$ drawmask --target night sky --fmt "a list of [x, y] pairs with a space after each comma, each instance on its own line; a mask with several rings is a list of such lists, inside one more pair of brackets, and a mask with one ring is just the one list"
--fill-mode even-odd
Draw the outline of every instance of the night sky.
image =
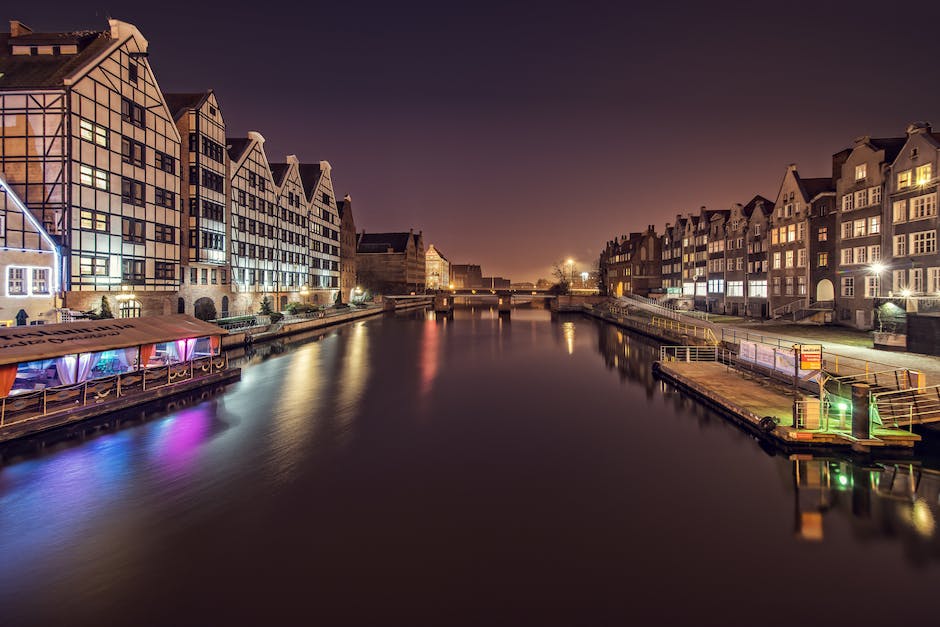
[[897, 136], [915, 119], [940, 123], [940, 82], [938, 78], [940, 3], [669, 3], [629, 6], [625, 3], [553, 2], [309, 2], [302, 5], [177, 2], [105, 4], [53, 1], [21, 4], [9, 15], [40, 31], [106, 28], [107, 15], [136, 24], [150, 42], [150, 60], [164, 91], [217, 90], [231, 135], [257, 129], [266, 137], [269, 159], [280, 162], [285, 154], [333, 163], [335, 192], [352, 196], [357, 227], [371, 231], [419, 229], [454, 263], [482, 263], [484, 272], [523, 281], [549, 275], [550, 262], [574, 256], [581, 268], [592, 264], [607, 238], [655, 223], [658, 230], [678, 212], [727, 207], [759, 193], [774, 198], [787, 163], [797, 163], [803, 176], [828, 176], [830, 155], [862, 135]]

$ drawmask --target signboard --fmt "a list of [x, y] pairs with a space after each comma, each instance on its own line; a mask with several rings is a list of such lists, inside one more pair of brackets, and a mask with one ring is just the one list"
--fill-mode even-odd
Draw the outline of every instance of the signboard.
[[797, 349], [800, 357], [800, 370], [821, 370], [822, 366], [822, 346], [819, 344], [800, 344]]

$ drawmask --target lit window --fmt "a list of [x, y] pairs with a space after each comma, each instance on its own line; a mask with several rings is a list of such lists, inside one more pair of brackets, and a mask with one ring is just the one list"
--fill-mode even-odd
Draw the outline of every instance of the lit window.
[[867, 164], [862, 164], [855, 166], [855, 180], [860, 181], [866, 178], [867, 174]]
[[108, 147], [108, 129], [99, 125], [95, 124], [88, 120], [80, 119], [80, 137], [84, 140], [95, 143], [104, 147]]
[[80, 274], [84, 276], [108, 276], [108, 262], [107, 258], [97, 257], [80, 257]]
[[893, 223], [898, 223], [905, 222], [907, 218], [906, 212], [907, 200], [898, 200], [893, 203]]
[[913, 233], [911, 233], [910, 254], [918, 255], [923, 254], [928, 254], [936, 252], [936, 230]]
[[845, 297], [854, 297], [855, 293], [854, 286], [854, 277], [843, 277], [841, 286], [842, 296]]
[[27, 295], [26, 273], [27, 269], [19, 267], [8, 267], [8, 285], [7, 294], [13, 296], [23, 296]]
[[49, 286], [49, 268], [33, 268], [32, 271], [31, 292], [35, 295], [46, 295], [50, 293]]
[[915, 171], [916, 175], [916, 185], [923, 186], [929, 184], [932, 178], [932, 164], [928, 163], [917, 167]]
[[909, 188], [911, 185], [911, 170], [905, 170], [897, 173], [897, 187], [899, 190]]
[[937, 201], [936, 194], [928, 194], [930, 195], [921, 196], [910, 199], [910, 220], [916, 220], [928, 218], [936, 216], [937, 212]]
[[104, 232], [109, 232], [109, 217], [106, 213], [83, 209], [80, 212], [80, 228], [84, 230], [90, 230]]

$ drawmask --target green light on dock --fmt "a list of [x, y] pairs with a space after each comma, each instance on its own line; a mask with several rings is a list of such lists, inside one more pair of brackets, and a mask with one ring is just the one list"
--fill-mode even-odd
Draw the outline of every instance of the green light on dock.
[[838, 478], [839, 484], [842, 486], [847, 486], [848, 484], [848, 477], [845, 475], [840, 475]]

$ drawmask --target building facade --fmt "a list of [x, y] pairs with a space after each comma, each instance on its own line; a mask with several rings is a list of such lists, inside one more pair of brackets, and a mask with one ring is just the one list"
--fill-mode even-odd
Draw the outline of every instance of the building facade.
[[340, 290], [347, 302], [351, 301], [357, 296], [356, 289], [358, 285], [357, 278], [356, 249], [357, 235], [350, 196], [346, 195], [343, 200], [337, 202], [337, 209], [340, 220]]
[[104, 295], [117, 316], [174, 312], [180, 273], [180, 135], [148, 62], [148, 42], [135, 26], [116, 20], [109, 20], [109, 30], [100, 32], [36, 33], [17, 21], [11, 22], [11, 32], [0, 37], [0, 109], [3, 113], [0, 165], [8, 183], [62, 249], [62, 306], [78, 310], [96, 309]]
[[3, 278], [4, 287], [0, 300], [0, 325], [55, 323], [60, 279], [59, 272], [61, 265], [58, 246], [5, 180], [0, 175], [0, 274]]
[[407, 233], [402, 232], [390, 233], [360, 233], [357, 245], [357, 263], [359, 279], [363, 287], [373, 292], [388, 294], [418, 293], [425, 291], [425, 252], [421, 233], [414, 233], [412, 229]]
[[207, 320], [228, 316], [232, 300], [230, 281], [231, 274], [230, 243], [231, 193], [224, 118], [216, 95], [211, 91], [201, 93], [164, 95], [182, 138], [181, 149], [182, 228], [180, 240], [182, 270], [176, 311]]
[[451, 281], [456, 289], [474, 289], [483, 287], [483, 277], [481, 265], [469, 264], [451, 264], [450, 269], [450, 275]]
[[430, 244], [426, 252], [426, 281], [427, 289], [432, 290], [447, 289], [451, 283], [450, 276], [450, 264], [446, 257], [436, 249], [434, 245]]

